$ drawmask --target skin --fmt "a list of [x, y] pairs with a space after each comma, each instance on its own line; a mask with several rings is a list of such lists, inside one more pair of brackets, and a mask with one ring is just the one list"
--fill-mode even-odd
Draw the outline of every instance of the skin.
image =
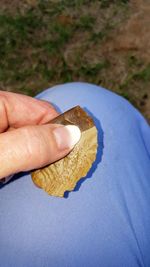
[[[51, 104], [45, 101], [35, 99], [31, 97], [19, 94], [12, 93], [10, 92], [0, 91], [0, 179], [9, 175], [22, 171], [27, 171], [33, 169], [39, 168], [51, 163], [63, 157], [70, 152], [71, 148], [67, 143], [67, 132], [62, 132], [64, 142], [63, 147], [59, 148], [54, 132], [57, 128], [62, 126], [51, 124], [45, 124], [47, 123], [58, 115], [58, 114], [54, 108]], [[61, 127], [61, 131], [63, 130]]]

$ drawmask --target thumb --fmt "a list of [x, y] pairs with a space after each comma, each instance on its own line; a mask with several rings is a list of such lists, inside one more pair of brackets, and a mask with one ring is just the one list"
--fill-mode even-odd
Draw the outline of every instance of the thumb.
[[0, 179], [6, 176], [22, 171], [27, 171], [33, 169], [39, 168], [47, 165], [63, 157], [68, 154], [79, 140], [81, 135], [79, 128], [76, 126], [70, 125], [66, 126], [51, 124], [46, 124], [48, 125], [28, 126], [24, 127], [0, 134]]

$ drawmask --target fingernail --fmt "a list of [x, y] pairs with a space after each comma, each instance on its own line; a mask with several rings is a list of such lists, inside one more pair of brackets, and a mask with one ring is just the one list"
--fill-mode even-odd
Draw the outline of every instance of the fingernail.
[[58, 149], [62, 150], [67, 149], [72, 149], [77, 143], [80, 139], [81, 135], [80, 129], [76, 126], [72, 125], [68, 125], [66, 126], [61, 126], [54, 129], [54, 137], [55, 135], [57, 146], [58, 144]]

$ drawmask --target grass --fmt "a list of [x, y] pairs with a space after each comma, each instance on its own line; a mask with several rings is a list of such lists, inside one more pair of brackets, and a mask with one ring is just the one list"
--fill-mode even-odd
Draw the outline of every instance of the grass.
[[80, 18], [80, 22], [79, 20], [78, 26], [80, 29], [87, 30], [92, 30], [95, 22], [95, 18], [93, 16], [87, 15], [82, 16]]
[[127, 19], [129, 12], [128, 0], [115, 0], [111, 1], [105, 0], [95, 0], [91, 1], [87, 0], [63, 0], [58, 3], [54, 1], [49, 1], [37, 0], [34, 5], [19, 8], [16, 4], [16, 8], [13, 12], [8, 8], [4, 11], [0, 10], [0, 86], [6, 90], [11, 90], [17, 92], [22, 92], [33, 96], [41, 90], [55, 84], [79, 80], [90, 82], [109, 88], [117, 92], [129, 100], [133, 103], [135, 99], [133, 91], [129, 88], [131, 84], [138, 88], [144, 84], [150, 82], [150, 65], [145, 65], [136, 54], [130, 52], [121, 58], [125, 65], [125, 70], [126, 74], [124, 79], [115, 73], [116, 64], [113, 58], [109, 57], [105, 51], [105, 43], [110, 42], [116, 28]]
[[109, 8], [111, 4], [115, 4], [114, 3], [118, 5], [122, 5], [130, 3], [129, 2], [129, 0], [111, 0], [113, 1], [107, 0], [100, 0], [101, 6], [101, 8]]
[[133, 77], [134, 80], [140, 80], [144, 82], [149, 82], [150, 80], [150, 64], [148, 64], [144, 69], [139, 72], [134, 74]]
[[[124, 82], [124, 83], [120, 85], [120, 88], [123, 89], [125, 88], [134, 82], [142, 82], [143, 86], [145, 83], [149, 83], [150, 81], [150, 64], [149, 64], [145, 67], [143, 67], [145, 68], [139, 71], [135, 72], [127, 77]], [[137, 61], [135, 58], [134, 60], [136, 63], [137, 65]], [[131, 66], [133, 63], [132, 61], [132, 63]]]
[[[54, 80], [57, 76], [57, 81], [64, 82], [72, 81], [74, 76], [81, 77], [80, 73], [85, 76], [90, 75], [92, 76], [96, 74], [101, 67], [101, 62], [95, 66], [78, 66], [78, 70], [70, 70], [63, 56], [64, 45], [65, 46], [77, 31], [91, 31], [95, 22], [95, 18], [90, 15], [81, 15], [78, 19], [71, 23], [67, 23], [63, 24], [62, 22], [55, 18], [56, 14], [60, 14], [65, 7], [80, 7], [84, 4], [88, 3], [88, 1], [74, 1], [70, 2], [65, 0], [59, 6], [51, 3], [48, 10], [47, 8], [47, 14], [44, 18], [42, 15], [46, 7], [44, 3], [40, 1], [36, 10], [30, 9], [23, 15], [16, 13], [14, 17], [7, 14], [0, 14], [0, 51], [1, 57], [0, 61], [1, 65], [0, 72], [0, 80], [7, 84], [11, 85], [16, 82], [20, 86], [19, 91], [22, 86], [21, 82], [27, 82], [31, 77], [31, 79], [36, 75], [44, 81]], [[56, 56], [62, 69], [60, 70], [58, 66], [49, 66], [48, 62], [43, 60], [38, 60], [42, 57], [42, 53], [47, 58]], [[30, 49], [35, 53], [30, 58], [34, 63], [29, 65], [26, 50]], [[43, 31], [46, 35], [38, 39], [38, 34]], [[49, 18], [53, 9], [54, 17]], [[65, 15], [63, 15], [65, 20]]]
[[79, 72], [80, 74], [84, 76], [95, 77], [99, 74], [100, 74], [101, 71], [109, 66], [109, 62], [107, 61], [103, 61], [105, 62], [98, 63], [94, 65], [81, 65]]

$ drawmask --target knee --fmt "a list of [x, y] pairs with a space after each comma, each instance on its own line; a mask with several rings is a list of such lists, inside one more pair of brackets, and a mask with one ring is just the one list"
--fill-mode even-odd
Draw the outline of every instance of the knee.
[[41, 93], [37, 98], [42, 98], [51, 102], [59, 106], [62, 111], [76, 105], [81, 105], [84, 109], [84, 107], [90, 110], [94, 113], [99, 115], [98, 116], [100, 120], [107, 122], [110, 124], [118, 123], [120, 121], [121, 124], [128, 124], [136, 122], [141, 119], [141, 115], [139, 113], [127, 100], [120, 96], [108, 90], [96, 85], [80, 82], [72, 82], [74, 83], [69, 83], [55, 86]]

